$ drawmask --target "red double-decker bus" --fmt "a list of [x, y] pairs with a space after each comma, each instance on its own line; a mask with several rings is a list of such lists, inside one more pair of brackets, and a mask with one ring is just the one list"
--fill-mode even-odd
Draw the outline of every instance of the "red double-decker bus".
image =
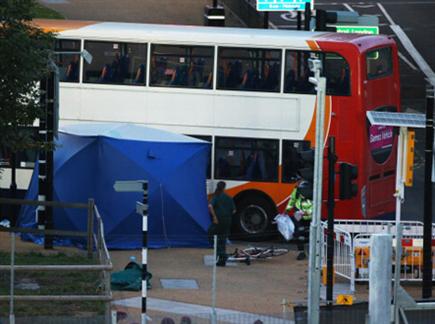
[[[357, 166], [358, 176], [354, 181], [356, 192], [350, 199], [341, 200], [337, 194], [336, 218], [372, 219], [394, 213], [395, 157], [396, 137], [392, 128], [369, 125], [365, 112], [372, 110], [400, 111], [399, 63], [396, 44], [391, 37], [316, 32], [116, 23], [103, 22], [51, 21], [36, 21], [40, 27], [57, 32], [56, 50], [62, 53], [56, 57], [60, 73], [60, 125], [93, 122], [119, 122], [136, 123], [198, 137], [212, 143], [208, 172], [208, 189], [211, 194], [218, 180], [225, 180], [237, 206], [237, 215], [234, 222], [234, 232], [258, 239], [273, 230], [273, 217], [284, 208], [291, 193], [299, 180], [299, 169], [303, 167], [300, 152], [315, 146], [314, 136], [316, 93], [313, 85], [309, 83], [308, 58], [319, 58], [323, 64], [323, 74], [327, 77], [326, 108], [326, 137], [335, 136], [338, 163], [345, 162]], [[87, 50], [94, 58], [89, 65], [76, 52]], [[337, 176], [337, 192], [342, 175]], [[327, 188], [326, 175], [323, 187]], [[328, 166], [325, 159], [324, 171]], [[325, 188], [323, 198], [327, 197]]]

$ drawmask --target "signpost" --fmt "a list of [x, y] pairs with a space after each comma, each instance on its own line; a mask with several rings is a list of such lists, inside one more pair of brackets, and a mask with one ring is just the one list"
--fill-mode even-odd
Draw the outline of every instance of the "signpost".
[[143, 199], [142, 203], [136, 201], [136, 212], [142, 215], [142, 230], [143, 236], [142, 259], [142, 303], [141, 324], [146, 324], [147, 322], [146, 308], [147, 300], [147, 250], [148, 240], [147, 238], [148, 224], [147, 220], [148, 216], [148, 181], [142, 180], [137, 180], [133, 181], [116, 181], [113, 187], [116, 192], [143, 192]]
[[304, 11], [305, 9], [306, 3], [310, 4], [311, 10], [314, 9], [314, 0], [257, 0], [257, 11]]

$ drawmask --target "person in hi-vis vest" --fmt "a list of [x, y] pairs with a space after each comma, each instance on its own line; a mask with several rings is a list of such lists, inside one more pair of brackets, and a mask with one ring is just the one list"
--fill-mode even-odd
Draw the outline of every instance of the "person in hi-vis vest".
[[291, 194], [286, 208], [286, 212], [289, 213], [294, 209], [292, 220], [295, 226], [294, 236], [297, 241], [297, 246], [299, 253], [296, 260], [302, 260], [306, 258], [306, 254], [304, 248], [304, 243], [306, 239], [305, 234], [309, 232], [309, 228], [312, 217], [313, 206], [311, 198], [312, 198], [312, 187], [308, 181], [302, 180], [295, 188]]

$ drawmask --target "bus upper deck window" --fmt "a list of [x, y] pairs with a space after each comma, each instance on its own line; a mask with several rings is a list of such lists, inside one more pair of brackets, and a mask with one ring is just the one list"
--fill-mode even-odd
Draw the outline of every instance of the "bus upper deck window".
[[388, 76], [392, 74], [392, 51], [390, 47], [384, 48], [374, 50], [367, 52], [366, 57], [367, 75], [367, 79], [375, 79], [384, 77]]
[[218, 58], [218, 71], [217, 88], [223, 90], [261, 91], [268, 92], [280, 92], [281, 58], [281, 51], [272, 49], [239, 48], [227, 47], [220, 47]]
[[147, 48], [147, 44], [115, 42], [89, 41], [85, 41], [85, 49], [94, 57], [91, 64], [84, 63], [83, 81], [87, 83], [118, 84], [125, 85], [145, 85]]
[[311, 52], [297, 51], [286, 50], [285, 72], [284, 93], [293, 93], [314, 94], [315, 92], [314, 85], [309, 82], [309, 78], [311, 74], [308, 65], [308, 60], [311, 56]]
[[351, 73], [348, 62], [341, 56], [337, 54], [333, 53], [325, 53], [324, 58], [324, 65], [325, 75], [327, 82], [327, 89], [326, 91], [327, 95], [346, 96], [350, 95], [350, 77]]
[[151, 51], [150, 86], [171, 87], [196, 88], [211, 89], [213, 84], [213, 74], [214, 48], [206, 46], [163, 45], [153, 44]]
[[79, 82], [80, 60], [80, 55], [77, 53], [73, 53], [69, 54], [68, 52], [80, 52], [80, 40], [72, 40], [58, 39], [55, 43], [55, 52], [62, 53], [55, 56], [55, 60], [59, 70], [59, 80], [62, 82]]

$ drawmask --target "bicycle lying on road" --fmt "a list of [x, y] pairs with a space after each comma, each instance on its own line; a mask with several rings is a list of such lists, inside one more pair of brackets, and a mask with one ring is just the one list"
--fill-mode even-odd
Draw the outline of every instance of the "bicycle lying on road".
[[280, 256], [286, 254], [290, 250], [283, 248], [276, 248], [272, 246], [267, 248], [263, 247], [252, 247], [241, 249], [236, 248], [234, 252], [228, 255], [227, 261], [237, 261], [246, 263], [249, 266], [252, 260], [267, 259], [271, 258], [275, 256]]

